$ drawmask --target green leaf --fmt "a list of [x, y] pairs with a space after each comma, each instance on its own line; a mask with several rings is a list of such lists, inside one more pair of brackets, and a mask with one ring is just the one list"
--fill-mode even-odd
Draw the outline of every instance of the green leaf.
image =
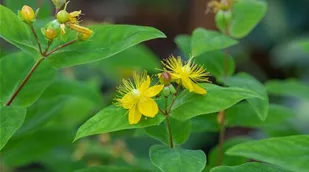
[[155, 145], [150, 148], [150, 158], [153, 164], [157, 167], [163, 172], [178, 172], [182, 171], [187, 172], [201, 172], [204, 168], [206, 164], [206, 156], [203, 151], [199, 150], [189, 150], [183, 149], [179, 147], [172, 148], [162, 145]]
[[141, 128], [147, 127], [149, 126], [158, 125], [164, 120], [164, 116], [160, 113], [155, 116], [157, 117], [151, 118], [147, 118], [142, 117], [142, 120], [137, 124], [133, 125], [128, 123], [128, 114], [127, 116], [128, 111], [120, 107], [116, 107], [115, 105], [112, 105], [105, 108], [99, 112], [83, 124], [78, 130], [74, 140], [75, 141], [80, 138], [92, 135], [99, 134], [128, 129]]
[[290, 172], [290, 171], [283, 169], [273, 165], [263, 163], [253, 162], [249, 162], [251, 163], [247, 163], [237, 166], [222, 166], [216, 167], [210, 170], [210, 172]]
[[187, 35], [178, 35], [177, 37], [176, 35], [175, 42], [180, 49], [184, 54], [186, 56], [190, 56], [191, 54], [191, 36]]
[[95, 25], [90, 27], [94, 32], [94, 36], [87, 41], [83, 42], [78, 42], [60, 50], [49, 56], [49, 60], [54, 67], [60, 68], [93, 62], [108, 58], [116, 54], [141, 42], [157, 38], [164, 38], [166, 37], [163, 33], [156, 29], [151, 27], [142, 26], [124, 25], [117, 25], [104, 24], [100, 25]]
[[192, 132], [215, 132], [219, 131], [219, 126], [217, 122], [217, 113], [214, 113], [210, 114], [197, 116], [191, 119], [192, 126], [195, 126], [193, 127], [192, 128]]
[[[170, 119], [171, 127], [174, 144], [182, 144], [186, 142], [190, 135], [191, 131], [191, 121], [181, 121], [171, 118]], [[169, 135], [168, 131], [166, 127], [166, 120], [163, 124], [162, 122], [159, 126], [154, 126], [145, 128], [146, 133], [150, 136], [158, 140], [167, 145], [171, 144], [170, 143], [169, 139]]]
[[1, 13], [0, 20], [1, 20], [0, 25], [0, 37], [14, 45], [24, 51], [31, 54], [38, 54], [38, 48], [36, 47], [34, 38], [28, 26], [19, 19], [16, 14], [6, 7], [0, 4], [0, 9]]
[[309, 169], [309, 151], [308, 147], [309, 143], [309, 135], [298, 135], [296, 136], [283, 137], [271, 138], [262, 140], [246, 142], [235, 146], [229, 149], [227, 152], [228, 155], [243, 156], [252, 159], [276, 165], [292, 171], [303, 172], [307, 172], [307, 169]]
[[[0, 96], [1, 94], [0, 101], [1, 101], [6, 103], [10, 98], [14, 92], [18, 87], [31, 69], [34, 63], [32, 58], [24, 53], [20, 52], [18, 53], [10, 54], [0, 59], [0, 85], [2, 86], [0, 90]], [[52, 82], [55, 75], [55, 69], [53, 69], [47, 61], [43, 61], [16, 97], [13, 102], [12, 105], [24, 107], [30, 106], [32, 104], [38, 99], [43, 92]]]
[[267, 91], [271, 94], [281, 96], [287, 96], [303, 98], [304, 99], [309, 100], [309, 89], [308, 84], [303, 83], [295, 79], [289, 79], [281, 81], [279, 80], [274, 80], [268, 81], [265, 85], [267, 89]]
[[141, 170], [134, 168], [125, 167], [111, 166], [97, 166], [95, 167], [91, 167], [87, 168], [74, 171], [75, 172], [145, 172], [145, 170]]
[[[248, 159], [243, 157], [235, 156], [231, 156], [224, 154], [222, 158], [222, 164], [225, 165], [239, 165], [244, 163], [248, 161]], [[246, 142], [250, 140], [249, 138], [241, 137], [236, 137], [225, 141], [223, 147], [223, 152], [225, 152], [231, 147], [238, 144]], [[219, 150], [217, 145], [216, 147], [211, 150], [208, 156], [209, 156], [208, 165], [213, 166], [217, 166], [218, 162], [218, 154]]]
[[232, 20], [231, 25], [229, 29], [229, 34], [233, 37], [237, 38], [241, 38], [245, 36], [252, 31], [254, 27], [261, 21], [265, 14], [267, 10], [267, 4], [268, 3], [263, 0], [237, 0], [237, 2], [233, 5], [232, 14]]
[[258, 98], [254, 98], [248, 99], [247, 100], [254, 110], [261, 120], [265, 120], [267, 117], [269, 108], [269, 104], [267, 92], [264, 86], [256, 79], [252, 76], [248, 74], [244, 73], [239, 73], [234, 76], [223, 78], [221, 80], [223, 83], [229, 86], [244, 88], [251, 90], [257, 93], [263, 99]]
[[211, 84], [201, 84], [202, 87], [207, 90], [208, 93], [204, 95], [200, 95], [192, 93], [186, 90], [181, 93], [177, 98], [172, 109], [171, 116], [179, 120], [187, 120], [196, 116], [206, 114], [217, 112], [228, 108], [234, 105], [238, 102], [245, 99], [252, 98], [259, 98], [259, 95], [252, 91], [245, 89], [241, 88], [227, 87], [222, 87]]
[[1, 135], [0, 144], [0, 150], [5, 146], [8, 141], [16, 131], [20, 128], [24, 121], [26, 114], [26, 110], [25, 108], [21, 108], [9, 106], [5, 106], [0, 108], [0, 123], [1, 121], [0, 130], [0, 137]]
[[238, 41], [231, 38], [223, 34], [216, 31], [212, 31], [201, 28], [198, 28], [193, 31], [191, 43], [191, 48], [192, 56], [195, 57], [206, 52], [216, 50], [220, 50], [234, 45], [238, 43]]

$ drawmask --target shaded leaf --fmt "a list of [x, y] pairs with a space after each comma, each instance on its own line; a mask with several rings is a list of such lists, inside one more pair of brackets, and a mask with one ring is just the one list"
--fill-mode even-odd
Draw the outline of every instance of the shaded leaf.
[[199, 150], [189, 150], [183, 149], [179, 147], [172, 148], [162, 145], [155, 145], [150, 148], [150, 158], [153, 164], [157, 167], [163, 172], [177, 172], [175, 171], [201, 172], [204, 168], [206, 164], [206, 156], [203, 151]]
[[98, 166], [94, 167], [91, 167], [87, 168], [74, 171], [75, 172], [104, 172], [102, 171], [107, 172], [145, 172], [145, 170], [141, 170], [134, 168], [125, 167], [113, 166]]
[[237, 166], [222, 166], [216, 167], [210, 170], [210, 172], [291, 172], [289, 171], [276, 166], [268, 164], [255, 162], [249, 162], [251, 163], [247, 163]]
[[178, 35], [177, 37], [176, 35], [175, 42], [180, 50], [183, 52], [186, 57], [190, 56], [191, 54], [191, 36], [187, 35]]
[[246, 142], [235, 146], [229, 149], [227, 152], [228, 155], [243, 156], [252, 159], [276, 165], [292, 171], [302, 172], [306, 172], [309, 167], [309, 151], [308, 147], [309, 143], [309, 135], [298, 135], [294, 136], [284, 137], [271, 138], [262, 140]]

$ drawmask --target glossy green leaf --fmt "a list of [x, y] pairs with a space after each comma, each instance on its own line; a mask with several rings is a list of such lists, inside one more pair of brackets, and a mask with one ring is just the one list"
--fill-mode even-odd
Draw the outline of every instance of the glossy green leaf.
[[82, 64], [98, 61], [112, 56], [141, 42], [157, 38], [164, 38], [166, 37], [163, 33], [156, 29], [151, 27], [142, 26], [124, 25], [118, 25], [102, 24], [100, 25], [96, 25], [89, 27], [94, 31], [94, 35], [88, 41], [82, 42], [78, 42], [71, 45], [58, 51], [50, 56], [49, 55], [49, 60], [54, 67], [60, 68]]
[[35, 43], [34, 37], [33, 36], [28, 26], [19, 19], [16, 14], [6, 7], [0, 4], [0, 9], [1, 13], [0, 18], [1, 22], [0, 23], [0, 37], [14, 45], [26, 52], [32, 54], [38, 54], [38, 49]]
[[184, 55], [188, 57], [189, 56], [191, 55], [191, 36], [187, 35], [178, 35], [177, 37], [176, 35], [175, 42], [180, 49], [184, 54]]
[[282, 81], [278, 80], [274, 80], [268, 81], [265, 85], [267, 89], [267, 91], [271, 94], [281, 96], [287, 96], [303, 98], [304, 99], [309, 100], [309, 89], [308, 84], [306, 84], [294, 79], [289, 79]]
[[74, 171], [75, 172], [145, 172], [145, 170], [141, 170], [139, 169], [126, 167], [112, 166], [97, 166], [95, 167], [91, 167], [87, 168]]
[[83, 124], [78, 130], [74, 140], [84, 137], [97, 134], [101, 134], [116, 131], [123, 130], [127, 129], [142, 128], [155, 125], [159, 125], [164, 119], [164, 116], [161, 114], [157, 114], [156, 117], [152, 118], [148, 118], [142, 117], [142, 120], [137, 124], [133, 125], [128, 123], [128, 114], [127, 116], [128, 111], [120, 107], [116, 107], [115, 105], [112, 105], [105, 108], [99, 112]]
[[269, 108], [269, 104], [267, 92], [265, 87], [256, 79], [252, 76], [248, 74], [244, 73], [239, 73], [234, 76], [228, 77], [221, 79], [226, 85], [230, 86], [243, 88], [251, 90], [257, 93], [263, 99], [257, 98], [247, 99], [247, 100], [257, 114], [261, 120], [265, 120], [267, 117]]
[[252, 91], [247, 89], [230, 87], [222, 87], [211, 84], [201, 84], [202, 87], [207, 90], [208, 93], [204, 95], [200, 95], [192, 93], [186, 90], [181, 93], [177, 98], [172, 109], [171, 116], [179, 120], [187, 120], [196, 116], [206, 114], [217, 112], [228, 108], [234, 105], [238, 102], [245, 99], [254, 98], [259, 98], [259, 95]]
[[216, 31], [212, 31], [201, 28], [198, 28], [193, 31], [191, 43], [191, 48], [192, 56], [195, 57], [200, 55], [206, 52], [216, 50], [220, 50], [234, 45], [238, 43], [238, 41], [231, 38], [223, 34]]
[[232, 14], [232, 20], [231, 25], [229, 29], [229, 34], [233, 37], [237, 38], [241, 38], [245, 36], [250, 33], [257, 24], [261, 21], [265, 14], [267, 10], [267, 4], [268, 3], [263, 0], [239, 0], [233, 5]]
[[[7, 102], [31, 69], [34, 63], [32, 58], [28, 55], [24, 53], [20, 52], [18, 53], [10, 54], [0, 59], [0, 85], [1, 83], [0, 96], [1, 94], [0, 100], [3, 102]], [[43, 92], [52, 82], [55, 75], [55, 69], [53, 69], [47, 61], [43, 61], [22, 89], [14, 100], [12, 105], [24, 107], [30, 106], [32, 104], [38, 99]]]
[[153, 164], [154, 165], [159, 168], [162, 172], [177, 172], [181, 171], [188, 172], [201, 172], [204, 168], [206, 164], [206, 156], [203, 151], [199, 150], [189, 150], [183, 149], [179, 147], [172, 148], [162, 145], [155, 145], [150, 148], [150, 158]]
[[217, 113], [211, 113], [213, 114], [209, 114], [197, 116], [192, 118], [191, 121], [193, 127], [192, 128], [192, 132], [215, 132], [219, 131], [219, 126], [217, 122]]
[[[182, 144], [186, 142], [190, 135], [191, 131], [191, 121], [181, 121], [171, 118], [170, 119], [171, 127], [174, 144]], [[150, 136], [158, 140], [167, 145], [171, 144], [170, 143], [169, 139], [169, 135], [168, 131], [166, 127], [166, 120], [163, 124], [162, 122], [159, 126], [154, 126], [145, 128], [146, 133]]]
[[235, 146], [229, 149], [227, 152], [228, 155], [243, 156], [252, 159], [276, 165], [292, 171], [303, 172], [307, 172], [307, 169], [309, 169], [309, 151], [308, 147], [309, 143], [309, 135], [297, 135], [295, 136], [283, 137], [271, 138], [262, 140], [246, 142]]
[[291, 171], [283, 169], [279, 167], [272, 165], [263, 163], [253, 162], [249, 162], [251, 163], [247, 163], [237, 166], [222, 166], [216, 167], [210, 170], [210, 172], [291, 172]]
[[[223, 150], [222, 165], [239, 165], [244, 163], [248, 161], [248, 159], [243, 157], [238, 156], [234, 156], [226, 155], [225, 152], [231, 147], [235, 145], [249, 141], [251, 139], [244, 137], [237, 137], [224, 141]], [[213, 166], [217, 166], [218, 162], [218, 152], [219, 150], [217, 145], [216, 147], [211, 150], [208, 156], [208, 165]]]
[[1, 122], [0, 129], [0, 137], [1, 135], [0, 144], [0, 150], [5, 146], [8, 141], [12, 136], [22, 125], [24, 121], [26, 114], [26, 109], [24, 108], [19, 108], [11, 106], [5, 106], [0, 108], [0, 124]]

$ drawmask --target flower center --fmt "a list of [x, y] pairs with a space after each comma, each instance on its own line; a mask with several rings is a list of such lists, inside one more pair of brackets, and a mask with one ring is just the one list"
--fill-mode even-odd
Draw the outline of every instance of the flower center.
[[133, 89], [131, 93], [132, 97], [136, 99], [136, 98], [140, 97], [140, 91], [136, 89]]
[[190, 66], [186, 65], [181, 68], [182, 69], [181, 72], [182, 70], [182, 75], [185, 76], [189, 76], [189, 75], [191, 71]]

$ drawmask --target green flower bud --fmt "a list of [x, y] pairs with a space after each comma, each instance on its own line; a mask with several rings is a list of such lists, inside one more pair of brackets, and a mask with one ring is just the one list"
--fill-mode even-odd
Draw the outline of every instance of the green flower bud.
[[30, 24], [34, 22], [36, 17], [36, 15], [31, 7], [30, 7], [26, 5], [24, 5], [21, 10], [22, 11], [18, 11], [18, 16], [19, 14], [20, 19], [26, 23]]
[[177, 92], [175, 88], [171, 83], [169, 86], [169, 87], [171, 94], [174, 94], [174, 96]]
[[61, 24], [66, 23], [69, 19], [69, 13], [67, 11], [63, 10], [62, 10], [58, 12], [57, 15], [57, 19]]
[[215, 18], [216, 24], [220, 31], [224, 33], [228, 31], [229, 28], [228, 28], [231, 22], [232, 18], [232, 12], [230, 11], [225, 11], [221, 10], [217, 12]]
[[66, 2], [66, 0], [52, 0], [52, 1], [56, 8], [58, 8], [58, 9], [62, 7]]
[[165, 71], [166, 72], [161, 73], [159, 77], [160, 83], [164, 84], [165, 85], [169, 85], [171, 82], [171, 77], [170, 73]]
[[162, 93], [164, 97], [168, 97], [170, 94], [170, 90], [169, 86], [165, 86], [162, 91]]
[[60, 25], [58, 21], [57, 20], [53, 20], [55, 21], [52, 21], [47, 24], [42, 28], [41, 29], [42, 34], [44, 35], [46, 39], [50, 40], [50, 41], [54, 39], [59, 35], [60, 31]]

